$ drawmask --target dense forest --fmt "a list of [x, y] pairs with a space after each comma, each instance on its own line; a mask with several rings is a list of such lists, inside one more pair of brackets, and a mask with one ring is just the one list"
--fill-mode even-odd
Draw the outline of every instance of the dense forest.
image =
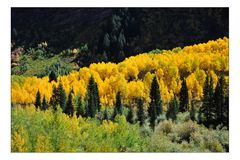
[[48, 42], [49, 53], [57, 54], [68, 49], [82, 49], [85, 55], [74, 59], [81, 66], [88, 66], [91, 62], [108, 61], [120, 62], [126, 57], [149, 51], [156, 49], [171, 49], [177, 47], [182, 47], [220, 38], [228, 35], [228, 29], [229, 25], [228, 18], [228, 8], [123, 8], [68, 8], [46, 8], [42, 9], [32, 8], [12, 8], [12, 39], [13, 49], [20, 46], [27, 50], [30, 47], [34, 48], [41, 42]]
[[11, 152], [228, 152], [229, 148], [229, 50], [228, 27], [228, 9], [222, 8], [126, 8], [76, 8], [72, 9], [64, 8], [53, 9], [48, 8], [36, 9], [12, 8], [12, 35], [11, 58], [12, 62], [11, 89]]

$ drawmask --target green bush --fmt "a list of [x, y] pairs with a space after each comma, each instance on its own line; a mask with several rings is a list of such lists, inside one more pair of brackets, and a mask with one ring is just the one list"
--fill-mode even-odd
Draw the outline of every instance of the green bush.
[[26, 55], [23, 55], [20, 60], [19, 62], [19, 66], [20, 74], [24, 74], [29, 68], [29, 63], [28, 65], [29, 59]]
[[37, 47], [35, 48], [29, 48], [26, 53], [28, 55], [32, 55], [30, 56], [34, 59], [32, 60], [40, 59], [44, 59], [49, 57], [50, 53], [47, 52], [46, 48], [42, 47]]
[[182, 123], [186, 122], [190, 120], [190, 113], [188, 112], [182, 112], [184, 113], [180, 112], [177, 114], [177, 118], [176, 122], [178, 123]]
[[211, 130], [203, 126], [191, 121], [180, 123], [174, 123], [170, 121], [165, 120], [165, 121], [159, 123], [154, 132], [151, 136], [149, 144], [148, 151], [155, 152], [224, 152], [228, 151], [228, 130], [224, 128], [223, 129]]
[[167, 135], [168, 134], [172, 132], [173, 132], [173, 124], [172, 120], [164, 120], [164, 121], [160, 123], [156, 129], [156, 132], [162, 132]]
[[157, 132], [156, 134], [156, 132], [152, 135], [148, 149], [148, 151], [153, 152], [176, 152], [180, 151], [179, 144], [172, 142], [168, 136], [167, 136], [162, 132]]
[[[137, 151], [142, 151], [146, 148], [147, 142], [140, 134], [138, 124], [132, 125], [127, 122], [125, 116], [117, 115], [115, 119], [116, 122], [106, 121], [101, 122], [95, 118], [82, 118], [80, 115], [77, 119], [76, 115], [70, 117], [62, 112], [62, 110], [58, 107], [57, 111], [49, 110], [44, 111], [36, 110], [34, 106], [27, 106], [25, 109], [20, 107], [15, 106], [12, 110], [12, 152], [32, 152], [36, 151], [41, 152], [114, 152]], [[40, 142], [42, 141], [46, 142], [48, 147], [43, 146], [45, 145]]]
[[58, 61], [52, 64], [48, 67], [46, 67], [45, 71], [45, 75], [49, 75], [52, 71], [56, 73], [58, 76], [61, 75], [65, 75], [69, 74], [69, 73], [72, 69], [70, 66], [62, 62]]
[[[28, 152], [34, 152], [36, 148], [40, 148], [44, 149], [44, 150], [37, 150], [40, 152], [52, 152], [50, 151], [59, 152], [76, 152], [79, 144], [80, 137], [79, 132], [80, 130], [78, 124], [78, 119], [74, 115], [71, 119], [66, 115], [62, 113], [61, 109], [59, 109], [55, 112], [51, 110], [42, 111], [36, 110], [34, 106], [28, 106], [24, 109], [19, 107], [12, 109], [12, 121], [11, 125], [12, 129], [12, 137], [18, 130], [20, 125], [27, 135], [27, 140], [28, 146], [25, 151]], [[49, 145], [54, 147], [49, 148], [39, 147], [38, 140], [39, 142], [39, 137], [47, 137]], [[12, 141], [12, 146], [13, 147], [16, 142]], [[17, 152], [20, 150], [15, 150], [12, 148], [12, 150]], [[45, 150], [45, 149], [52, 149], [50, 150]]]
[[153, 50], [152, 50], [148, 53], [156, 54], [160, 54], [164, 51], [159, 49], [155, 49]]
[[182, 124], [178, 124], [176, 127], [176, 131], [178, 135], [179, 136], [181, 141], [188, 141], [189, 143], [191, 135], [195, 132], [196, 132], [198, 128], [198, 124], [191, 121], [187, 121], [189, 122], [186, 122]]
[[75, 114], [71, 117], [63, 113], [59, 106], [56, 111], [49, 109], [45, 111], [38, 110], [32, 105], [23, 107], [20, 105], [14, 105], [12, 108], [11, 120], [11, 151], [14, 152], [223, 152], [228, 151], [228, 130], [224, 128], [222, 129], [210, 130], [203, 126], [191, 121], [180, 123], [165, 120], [160, 122], [156, 127], [154, 133], [147, 122], [140, 128], [139, 123], [133, 124], [128, 123], [124, 115], [116, 115], [114, 122], [105, 119], [100, 121], [96, 118], [84, 118]]
[[205, 152], [221, 152], [228, 151], [228, 132], [226, 129], [216, 130], [209, 130], [202, 126], [199, 130], [191, 135], [191, 142], [194, 143], [195, 146], [199, 148], [200, 151]]

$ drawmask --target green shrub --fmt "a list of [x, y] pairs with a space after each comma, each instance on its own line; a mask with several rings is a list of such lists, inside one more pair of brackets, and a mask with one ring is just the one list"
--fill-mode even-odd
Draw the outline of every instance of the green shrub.
[[172, 51], [175, 53], [177, 53], [181, 51], [183, 49], [180, 47], [176, 47], [175, 49], [174, 47]]
[[52, 64], [48, 67], [46, 67], [45, 71], [45, 75], [49, 75], [51, 72], [55, 72], [58, 76], [61, 75], [67, 75], [72, 69], [70, 66], [60, 61], [56, 61], [56, 62]]
[[143, 137], [150, 137], [151, 136], [153, 132], [149, 125], [149, 122], [145, 122], [143, 126], [141, 127], [139, 131], [140, 131], [140, 135]]
[[25, 55], [23, 55], [20, 60], [19, 63], [19, 68], [20, 74], [24, 74], [29, 68], [29, 63], [28, 65], [29, 61], [29, 58]]
[[221, 152], [228, 151], [228, 131], [224, 130], [226, 129], [218, 130], [209, 130], [206, 128], [202, 126], [201, 126], [200, 130], [199, 130], [191, 135], [191, 142], [194, 143], [195, 146], [199, 148], [200, 151], [205, 152]]
[[155, 132], [151, 138], [148, 150], [151, 152], [176, 152], [180, 151], [179, 144], [175, 143], [174, 143], [162, 132], [157, 132], [157, 133]]
[[188, 112], [182, 112], [184, 113], [180, 112], [177, 114], [177, 118], [176, 122], [178, 123], [182, 123], [186, 122], [190, 120], [190, 113]]
[[152, 50], [148, 53], [155, 54], [160, 54], [164, 51], [159, 49], [153, 49], [155, 50]]
[[[12, 121], [11, 125], [12, 129], [12, 135], [17, 132], [19, 127], [16, 126], [21, 126], [28, 135], [26, 139], [29, 143], [28, 148], [24, 151], [28, 152], [32, 152], [40, 146], [37, 147], [39, 139], [39, 137], [48, 137], [49, 146], [50, 145], [54, 147], [50, 148], [44, 148], [47, 149], [52, 149], [49, 151], [60, 152], [76, 152], [79, 142], [79, 132], [78, 119], [74, 115], [71, 119], [66, 115], [62, 113], [61, 109], [58, 109], [55, 113], [51, 110], [42, 111], [36, 110], [34, 106], [28, 106], [24, 109], [19, 107], [12, 109]], [[46, 152], [49, 150], [43, 150], [40, 152]], [[16, 151], [13, 147], [11, 151]]]
[[43, 47], [38, 47], [36, 48], [29, 48], [26, 53], [28, 55], [32, 55], [30, 56], [34, 59], [32, 60], [40, 59], [44, 59], [49, 57], [50, 53], [48, 53], [46, 49]]
[[56, 111], [50, 109], [43, 111], [37, 109], [32, 105], [23, 107], [20, 105], [14, 105], [12, 108], [11, 120], [11, 151], [14, 152], [141, 152], [222, 152], [228, 151], [228, 130], [224, 128], [222, 129], [210, 130], [203, 126], [191, 121], [180, 123], [175, 123], [170, 120], [161, 121], [153, 132], [147, 121], [141, 128], [138, 123], [134, 124], [128, 123], [124, 115], [117, 115], [114, 122], [107, 120], [100, 121], [96, 118], [82, 118], [82, 116], [77, 117], [75, 114], [71, 117], [63, 113], [59, 106]]
[[[113, 152], [136, 151], [145, 151], [147, 143], [146, 138], [142, 137], [139, 131], [139, 124], [132, 125], [127, 122], [125, 116], [117, 115], [115, 119], [116, 122], [108, 121], [101, 122], [95, 118], [82, 118], [80, 115], [77, 119], [76, 115], [70, 117], [62, 112], [62, 110], [58, 107], [57, 111], [49, 110], [44, 111], [36, 110], [34, 106], [27, 106], [26, 108], [16, 107], [12, 108], [12, 152], [31, 152], [35, 151], [42, 152]], [[41, 141], [47, 143], [48, 147], [44, 146]]]
[[190, 121], [186, 122], [182, 124], [178, 124], [176, 127], [176, 131], [178, 135], [179, 136], [181, 141], [185, 141], [184, 140], [189, 142], [190, 140], [191, 135], [195, 132], [197, 131], [198, 127], [197, 123], [191, 122], [193, 121]]
[[162, 132], [167, 135], [168, 134], [172, 132], [173, 130], [173, 124], [172, 120], [165, 120], [162, 122], [160, 122], [156, 129], [156, 132]]

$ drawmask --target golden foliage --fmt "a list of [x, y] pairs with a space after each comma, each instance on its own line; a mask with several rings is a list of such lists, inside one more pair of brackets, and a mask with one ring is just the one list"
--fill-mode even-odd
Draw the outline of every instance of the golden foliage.
[[[229, 68], [228, 45], [228, 38], [224, 38], [191, 46], [187, 46], [182, 49], [165, 50], [160, 54], [148, 54], [146, 53], [127, 58], [122, 62], [117, 64], [104, 62], [91, 64], [89, 68], [85, 67], [82, 68], [78, 71], [74, 71], [69, 74], [70, 75], [58, 77], [62, 82], [64, 88], [68, 94], [72, 86], [75, 95], [79, 94], [84, 98], [86, 94], [86, 89], [90, 76], [93, 75], [98, 85], [99, 89], [100, 101], [102, 105], [114, 106], [115, 96], [118, 91], [122, 92], [124, 103], [127, 103], [136, 97], [142, 97], [147, 103], [149, 100], [149, 91], [152, 79], [155, 73], [159, 80], [160, 88], [163, 102], [167, 102], [171, 100], [174, 94], [178, 94], [181, 88], [182, 81], [180, 77], [185, 77], [186, 79], [190, 98], [200, 99], [203, 95], [203, 87], [207, 72], [213, 77], [214, 84], [215, 86], [218, 80], [217, 75], [220, 71], [228, 72]], [[58, 82], [52, 81], [50, 84], [48, 77], [39, 78], [33, 77], [21, 78], [21, 83], [12, 82], [11, 94], [13, 103], [27, 104], [34, 103], [36, 93], [38, 89], [42, 96], [44, 95], [49, 102], [52, 92], [53, 85], [58, 86]]]
[[116, 123], [111, 122], [113, 121], [109, 121], [103, 120], [102, 127], [106, 130], [107, 130], [108, 133], [113, 133], [116, 129], [118, 126], [118, 124]]
[[24, 127], [20, 127], [20, 128], [16, 133], [16, 131], [12, 134], [11, 143], [11, 147], [13, 152], [25, 152], [29, 151], [29, 149], [27, 145], [28, 137], [27, 133], [26, 132], [23, 128]]
[[47, 136], [39, 135], [37, 138], [35, 149], [35, 152], [52, 152], [54, 151], [52, 145], [50, 144], [49, 137]]

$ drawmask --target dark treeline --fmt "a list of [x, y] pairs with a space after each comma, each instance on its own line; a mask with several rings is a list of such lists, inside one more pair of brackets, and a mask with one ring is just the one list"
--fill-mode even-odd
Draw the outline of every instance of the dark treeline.
[[[88, 52], [82, 57], [77, 57], [76, 62], [81, 66], [89, 65], [92, 62], [96, 62], [100, 60], [107, 61], [120, 61], [126, 57], [155, 49], [170, 49], [176, 47], [181, 47], [207, 41], [212, 39], [216, 39], [228, 35], [229, 24], [228, 20], [229, 12], [228, 8], [40, 8], [12, 8], [11, 14], [12, 32], [11, 37], [15, 47], [24, 46], [25, 49], [36, 46], [40, 42], [45, 41], [48, 43], [49, 51], [57, 54], [66, 49], [71, 48], [80, 48], [86, 44], [88, 45], [84, 52]], [[80, 59], [84, 57], [84, 62]]]

